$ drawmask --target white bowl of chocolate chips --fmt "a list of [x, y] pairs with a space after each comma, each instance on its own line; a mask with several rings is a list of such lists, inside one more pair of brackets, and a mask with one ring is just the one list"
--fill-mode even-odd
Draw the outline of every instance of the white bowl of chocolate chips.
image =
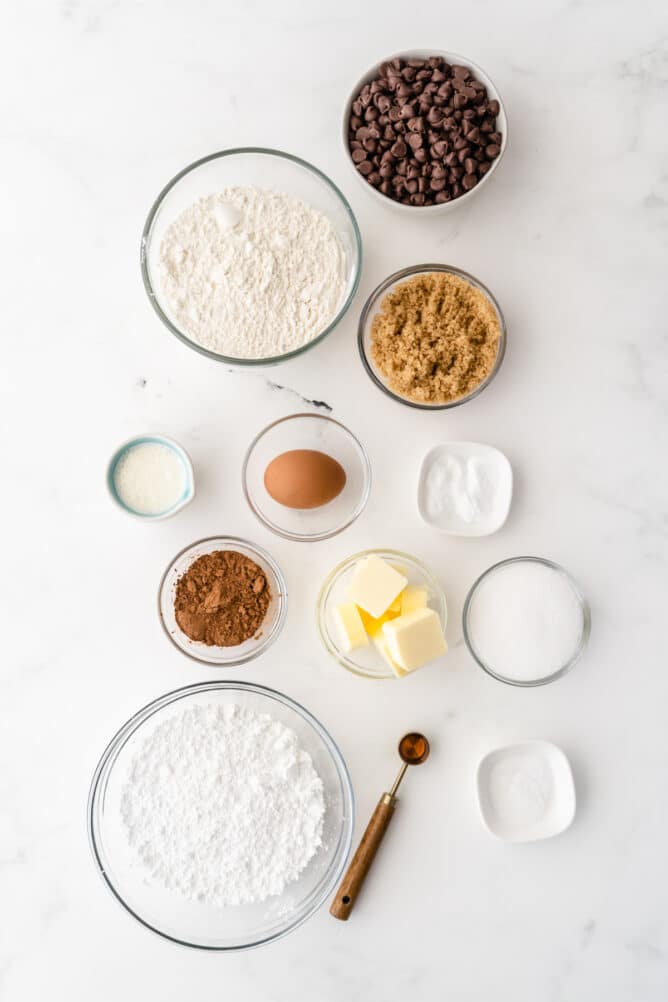
[[508, 131], [506, 114], [499, 92], [485, 72], [469, 59], [441, 50], [408, 50], [390, 57], [372, 68], [357, 82], [345, 106], [342, 127], [342, 136], [346, 158], [355, 174], [369, 192], [385, 204], [405, 211], [442, 212], [462, 205], [477, 193], [495, 172], [505, 151]]

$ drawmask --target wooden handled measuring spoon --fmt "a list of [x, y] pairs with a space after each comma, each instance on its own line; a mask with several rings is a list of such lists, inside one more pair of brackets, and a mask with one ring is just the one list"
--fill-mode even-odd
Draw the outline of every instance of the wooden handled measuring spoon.
[[419, 733], [413, 732], [405, 735], [399, 742], [398, 750], [403, 763], [398, 775], [390, 791], [382, 795], [367, 827], [330, 908], [330, 914], [336, 918], [344, 921], [348, 919], [363, 883], [373, 861], [394, 812], [397, 800], [396, 793], [409, 765], [420, 765], [429, 757], [430, 747], [427, 738]]

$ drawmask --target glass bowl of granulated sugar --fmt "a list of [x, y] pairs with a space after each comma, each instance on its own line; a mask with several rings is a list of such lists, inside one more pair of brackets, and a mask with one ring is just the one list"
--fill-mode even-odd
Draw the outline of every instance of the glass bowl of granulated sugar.
[[133, 715], [115, 735], [101, 757], [92, 782], [88, 808], [90, 846], [102, 879], [123, 907], [139, 922], [168, 940], [204, 950], [230, 952], [259, 946], [284, 936], [309, 918], [334, 892], [350, 851], [354, 817], [353, 791], [347, 767], [333, 738], [309, 711], [280, 692], [252, 683], [216, 681], [193, 685], [162, 695]]
[[361, 237], [355, 217], [343, 194], [323, 172], [306, 162], [287, 153], [263, 148], [241, 148], [217, 152], [185, 167], [162, 189], [149, 213], [141, 239], [141, 271], [150, 302], [165, 326], [187, 346], [209, 357], [233, 365], [267, 365], [295, 357], [322, 341], [342, 319], [354, 297], [361, 271]]

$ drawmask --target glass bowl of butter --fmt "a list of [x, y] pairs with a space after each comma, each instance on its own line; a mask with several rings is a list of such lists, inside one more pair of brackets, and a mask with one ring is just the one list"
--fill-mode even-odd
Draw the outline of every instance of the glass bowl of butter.
[[401, 678], [428, 664], [440, 662], [447, 651], [445, 636], [447, 620], [447, 604], [442, 587], [432, 571], [410, 554], [391, 549], [369, 549], [350, 556], [333, 568], [323, 583], [317, 602], [316, 616], [319, 634], [326, 649], [342, 666], [357, 675], [377, 679]]

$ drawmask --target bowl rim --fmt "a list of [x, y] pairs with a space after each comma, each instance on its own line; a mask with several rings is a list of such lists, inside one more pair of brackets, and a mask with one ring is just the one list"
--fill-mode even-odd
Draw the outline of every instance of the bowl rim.
[[[259, 521], [277, 535], [290, 540], [301, 542], [316, 542], [334, 537], [354, 523], [364, 510], [368, 502], [372, 484], [372, 468], [366, 449], [358, 438], [346, 425], [329, 415], [306, 412], [300, 412], [279, 418], [266, 426], [252, 439], [245, 454], [241, 471], [242, 488], [247, 503]], [[247, 484], [247, 469], [253, 451], [260, 440], [276, 426], [300, 418], [307, 418], [321, 420], [336, 425], [352, 439], [358, 450], [364, 471], [364, 486], [361, 497], [349, 518], [342, 524], [333, 530], [309, 535], [302, 535], [282, 529], [266, 518], [252, 500]]]
[[[216, 668], [223, 669], [244, 665], [265, 653], [271, 647], [282, 631], [287, 617], [288, 597], [287, 583], [281, 569], [276, 561], [264, 548], [241, 537], [226, 535], [210, 535], [196, 540], [181, 549], [169, 562], [161, 577], [157, 595], [158, 617], [165, 634], [176, 649], [195, 662]], [[182, 647], [167, 628], [162, 612], [161, 601], [168, 577], [177, 561], [195, 547], [212, 542], [224, 544], [238, 544], [254, 553], [269, 565], [278, 585], [279, 610], [274, 623], [267, 637], [253, 650], [240, 657], [224, 661], [212, 660], [198, 655]]]
[[354, 553], [339, 562], [329, 572], [320, 587], [316, 601], [316, 624], [318, 633], [327, 652], [340, 664], [354, 675], [371, 680], [396, 680], [397, 676], [388, 668], [387, 673], [379, 674], [371, 674], [344, 657], [338, 649], [330, 642], [329, 633], [325, 625], [325, 599], [334, 581], [349, 565], [370, 555], [389, 555], [399, 561], [408, 561], [417, 567], [424, 575], [427, 582], [438, 596], [442, 607], [442, 613], [438, 610], [442, 628], [445, 633], [448, 620], [448, 605], [444, 590], [433, 571], [421, 560], [408, 552], [386, 547], [375, 547]]
[[[160, 433], [147, 432], [128, 438], [115, 449], [107, 465], [106, 478], [107, 491], [111, 498], [122, 511], [132, 517], [143, 521], [154, 522], [169, 518], [176, 514], [193, 500], [196, 495], [194, 470], [191, 458], [185, 448], [176, 440]], [[187, 481], [185, 492], [179, 501], [170, 508], [157, 514], [137, 512], [123, 502], [116, 489], [114, 479], [116, 468], [123, 455], [132, 448], [141, 444], [152, 442], [163, 444], [172, 449], [181, 459], [186, 469]]]
[[[508, 136], [508, 118], [504, 102], [496, 85], [487, 72], [478, 64], [471, 59], [447, 50], [432, 48], [417, 48], [400, 51], [378, 61], [361, 76], [352, 90], [344, 106], [341, 135], [345, 158], [356, 177], [373, 196], [385, 205], [407, 213], [421, 213], [426, 216], [428, 212], [432, 213], [450, 211], [461, 206], [479, 191], [495, 172], [506, 152]], [[498, 101], [500, 108], [499, 116], [504, 120], [500, 155], [493, 161], [490, 169], [473, 189], [448, 202], [427, 206], [418, 206], [406, 205], [391, 198], [370, 185], [354, 166], [348, 144], [348, 125], [353, 101], [364, 85], [376, 76], [381, 65], [396, 58], [405, 59], [423, 59], [437, 55], [452, 64], [467, 66], [487, 88], [491, 99]]]
[[[426, 263], [406, 267], [391, 274], [384, 280], [369, 294], [359, 318], [357, 336], [358, 350], [365, 370], [376, 386], [392, 399], [406, 406], [425, 411], [439, 411], [461, 406], [478, 396], [493, 380], [499, 371], [505, 355], [507, 343], [507, 329], [504, 316], [498, 301], [485, 284], [471, 274], [455, 266], [436, 263]], [[384, 384], [377, 375], [364, 347], [364, 334], [370, 314], [380, 299], [390, 286], [404, 279], [420, 274], [427, 274], [432, 272], [452, 274], [470, 283], [487, 297], [496, 311], [499, 324], [499, 343], [493, 367], [487, 377], [468, 394], [453, 401], [436, 404], [426, 404], [411, 400], [396, 393]]]
[[[321, 170], [306, 160], [287, 152], [266, 147], [247, 146], [220, 150], [202, 157], [186, 165], [162, 188], [152, 204], [143, 227], [140, 244], [140, 265], [143, 284], [150, 303], [165, 327], [183, 343], [204, 356], [231, 366], [263, 366], [276, 364], [297, 357], [318, 344], [333, 331], [346, 314], [358, 289], [362, 270], [363, 249], [360, 229], [350, 204], [338, 186]], [[334, 317], [325, 329], [310, 341], [296, 349], [281, 355], [246, 359], [223, 355], [199, 345], [169, 319], [160, 305], [157, 292], [149, 273], [147, 249], [150, 241], [154, 222], [166, 197], [183, 177], [209, 162], [226, 157], [249, 154], [280, 158], [291, 162], [315, 175], [338, 197], [349, 219], [354, 236], [353, 280], [348, 294]]]
[[[89, 789], [87, 805], [87, 829], [89, 845], [97, 871], [105, 885], [119, 904], [143, 926], [160, 937], [184, 947], [217, 953], [232, 953], [253, 949], [282, 938], [301, 926], [321, 907], [338, 882], [349, 857], [353, 837], [355, 818], [355, 797], [351, 776], [340, 748], [330, 733], [316, 717], [298, 701], [274, 688], [256, 683], [236, 680], [209, 680], [180, 687], [155, 698], [142, 706], [117, 730], [105, 747], [94, 770]], [[109, 878], [99, 851], [94, 814], [100, 781], [112, 758], [147, 719], [164, 707], [197, 693], [239, 689], [256, 693], [282, 703], [298, 713], [310, 724], [326, 746], [334, 763], [341, 785], [345, 807], [342, 830], [343, 851], [339, 862], [323, 885], [323, 891], [299, 919], [279, 932], [254, 942], [238, 946], [214, 946], [188, 942], [165, 932], [150, 923], [131, 908]]]
[[[462, 612], [463, 637], [467, 648], [476, 663], [490, 676], [503, 683], [522, 688], [530, 688], [544, 685], [557, 680], [570, 672], [581, 658], [589, 640], [591, 629], [591, 612], [588, 602], [575, 578], [561, 565], [547, 558], [529, 555], [520, 555], [501, 560], [493, 564], [480, 574], [471, 586], [466, 596]], [[531, 680], [518, 680], [505, 677], [483, 661], [475, 651], [468, 627], [468, 614], [477, 589], [486, 577], [504, 566], [522, 562], [536, 563], [549, 568], [560, 574], [570, 585], [579, 602], [583, 615], [582, 631], [576, 648], [570, 659], [561, 667], [549, 675]]]

